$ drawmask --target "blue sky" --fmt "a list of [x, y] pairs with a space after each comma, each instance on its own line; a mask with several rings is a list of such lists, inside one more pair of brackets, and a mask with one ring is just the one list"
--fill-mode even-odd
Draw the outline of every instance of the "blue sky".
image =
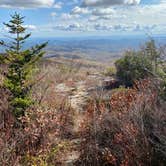
[[[10, 19], [10, 15], [16, 11], [26, 17], [25, 21], [25, 25], [29, 31], [32, 31], [33, 36], [42, 37], [77, 36], [88, 36], [92, 35], [97, 36], [122, 35], [140, 35], [151, 34], [149, 35], [161, 34], [166, 35], [166, 0], [25, 0], [0, 0], [0, 23], [6, 22]], [[6, 33], [7, 29], [1, 23], [0, 30], [0, 34], [2, 37]]]

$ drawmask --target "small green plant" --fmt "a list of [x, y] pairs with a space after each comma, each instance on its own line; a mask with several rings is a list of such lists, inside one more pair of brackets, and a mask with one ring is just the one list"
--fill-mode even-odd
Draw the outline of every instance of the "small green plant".
[[107, 68], [105, 72], [104, 71], [104, 75], [109, 76], [115, 76], [116, 74], [116, 69], [113, 65], [112, 67]]
[[160, 94], [160, 95], [162, 99], [166, 101], [166, 79], [165, 77], [161, 83]]
[[55, 163], [58, 163], [61, 158], [59, 158], [60, 155], [66, 151], [70, 150], [71, 146], [69, 142], [65, 141], [63, 143], [63, 141], [53, 147], [45, 153], [43, 152], [42, 154], [34, 156], [35, 155], [26, 154], [22, 159], [21, 165], [22, 164], [26, 166], [32, 165], [33, 166], [53, 166], [57, 164]]
[[148, 57], [149, 61], [150, 59], [151, 64], [153, 67], [153, 72], [156, 74], [158, 68], [159, 62], [159, 61], [161, 54], [157, 47], [156, 46], [155, 42], [152, 38], [151, 40], [145, 43], [145, 49], [144, 47], [143, 52], [144, 56]]
[[9, 101], [10, 103], [11, 109], [15, 117], [18, 118], [23, 115], [24, 117], [25, 111], [33, 102], [33, 101], [30, 96], [31, 89], [34, 83], [34, 81], [30, 81], [33, 73], [34, 71], [34, 67], [35, 65], [44, 54], [42, 50], [47, 44], [48, 43], [44, 43], [40, 45], [37, 45], [29, 49], [27, 49], [23, 50], [23, 45], [25, 42], [31, 35], [30, 33], [26, 34], [25, 33], [26, 29], [23, 25], [24, 21], [24, 17], [23, 17], [19, 14], [15, 13], [15, 14], [11, 16], [11, 21], [10, 19], [9, 23], [4, 23], [4, 24], [9, 30], [9, 31], [12, 41], [11, 43], [7, 43], [3, 41], [0, 41], [0, 45], [4, 46], [6, 49], [5, 54], [1, 55], [0, 58], [1, 62], [7, 65], [8, 66], [8, 70], [5, 76], [5, 79], [3, 84], [5, 88], [6, 88], [11, 92], [12, 96]]

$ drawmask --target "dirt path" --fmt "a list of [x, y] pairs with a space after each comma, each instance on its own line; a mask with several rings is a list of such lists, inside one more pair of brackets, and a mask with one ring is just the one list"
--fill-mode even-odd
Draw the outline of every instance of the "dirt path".
[[75, 133], [79, 132], [79, 127], [83, 119], [83, 112], [84, 112], [83, 108], [87, 103], [87, 102], [89, 95], [85, 86], [85, 84], [82, 80], [81, 82], [78, 82], [76, 86], [76, 92], [75, 90], [71, 96], [69, 96], [70, 104], [71, 102], [71, 107], [75, 110], [74, 123], [73, 132]]
[[[76, 138], [72, 139], [71, 141], [73, 145], [74, 148], [70, 149], [72, 150], [68, 152], [65, 154], [65, 161], [63, 166], [73, 166], [73, 163], [79, 158], [80, 152], [77, 150], [80, 145], [81, 140], [78, 137], [77, 139], [77, 134], [78, 136], [80, 132], [80, 126], [83, 121], [85, 117], [84, 110], [84, 105], [85, 107], [87, 103], [89, 98], [90, 98], [90, 90], [88, 89], [95, 89], [95, 84], [92, 83], [89, 87], [87, 87], [86, 82], [87, 80], [83, 81], [80, 81], [76, 83], [74, 87], [71, 88], [63, 84], [58, 85], [57, 87], [58, 91], [62, 92], [62, 93], [66, 92], [69, 94], [68, 99], [69, 102], [74, 111], [73, 122], [74, 120], [73, 130], [73, 134], [74, 136], [75, 134]], [[91, 78], [89, 79], [94, 80], [98, 79], [100, 82], [101, 78], [95, 75], [93, 75], [89, 77]]]
[[[74, 114], [73, 121], [74, 119], [73, 131], [74, 135], [77, 135], [79, 132], [79, 127], [84, 118], [83, 112], [84, 112], [83, 108], [87, 103], [87, 102], [89, 95], [86, 88], [85, 83], [84, 81], [81, 81], [77, 83], [76, 86], [75, 91], [74, 89], [69, 97], [69, 101], [71, 106], [74, 110]], [[76, 146], [76, 148], [75, 148], [66, 154], [65, 155], [65, 161], [64, 166], [73, 166], [73, 162], [77, 160], [79, 158], [80, 152], [77, 150], [77, 145], [78, 147], [80, 144], [81, 140], [76, 138], [71, 141], [74, 147], [75, 146]]]

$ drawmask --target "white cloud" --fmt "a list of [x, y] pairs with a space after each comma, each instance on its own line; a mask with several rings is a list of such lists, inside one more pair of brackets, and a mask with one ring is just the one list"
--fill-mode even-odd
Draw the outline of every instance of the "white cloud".
[[[108, 34], [131, 33], [141, 33], [146, 34], [147, 32], [152, 33], [166, 33], [166, 25], [165, 21], [166, 13], [166, 0], [162, 0], [157, 4], [149, 4], [133, 5], [135, 4], [139, 4], [141, 0], [83, 0], [84, 4], [86, 3], [87, 5], [83, 7], [79, 7], [77, 3], [71, 11], [65, 11], [65, 13], [56, 13], [54, 12], [50, 14], [54, 18], [50, 25], [46, 25], [42, 28], [47, 32], [49, 31], [50, 33], [58, 31], [62, 31], [68, 33], [74, 34], [78, 32], [89, 33], [89, 34], [93, 33], [98, 34], [98, 30], [102, 34]], [[67, 4], [63, 4], [68, 6], [68, 1]], [[75, 1], [76, 3], [79, 1]]]
[[31, 31], [37, 30], [37, 27], [34, 25], [25, 25], [24, 27]]
[[[166, 0], [162, 0], [164, 1], [160, 1], [158, 4], [138, 5], [134, 6], [136, 5], [127, 6], [123, 5], [111, 6], [104, 7], [106, 6], [99, 6], [91, 8], [89, 8], [90, 13], [87, 19], [92, 28], [93, 26], [95, 31], [101, 30], [106, 31], [113, 31], [118, 32], [116, 31], [130, 32], [134, 32], [138, 31], [143, 33], [150, 32], [162, 33], [166, 31], [164, 28], [166, 27], [165, 21], [166, 13]], [[129, 2], [130, 1], [123, 1], [126, 2], [130, 3]], [[99, 1], [100, 0], [96, 0], [95, 2]], [[134, 2], [131, 0], [130, 2]]]
[[94, 29], [98, 31], [110, 31], [112, 28], [113, 27], [109, 25], [108, 27], [108, 25], [104, 25], [100, 23], [98, 23], [94, 25]]
[[55, 6], [54, 0], [0, 0], [0, 7], [13, 8], [42, 8], [53, 7], [54, 4]]
[[55, 3], [53, 7], [57, 9], [61, 9], [63, 4], [62, 2], [58, 2], [56, 3]]
[[92, 12], [93, 15], [97, 16], [110, 15], [114, 14], [115, 12], [115, 10], [111, 8], [96, 8], [98, 9], [94, 9]]
[[84, 29], [85, 27], [79, 23], [77, 22], [75, 22], [71, 24], [66, 25], [68, 24], [56, 25], [54, 26], [53, 29], [63, 31], [84, 31]]
[[87, 8], [81, 8], [77, 6], [76, 7], [72, 9], [71, 14], [88, 14], [89, 12]]
[[99, 6], [97, 7], [102, 6], [106, 6], [106, 7], [114, 5], [134, 5], [139, 4], [141, 0], [83, 0], [82, 6], [85, 7], [94, 7]]
[[161, 3], [162, 4], [166, 4], [166, 0], [161, 0], [160, 4]]
[[75, 19], [81, 17], [77, 14], [78, 15], [73, 15], [68, 13], [62, 13], [60, 19], [65, 20]]

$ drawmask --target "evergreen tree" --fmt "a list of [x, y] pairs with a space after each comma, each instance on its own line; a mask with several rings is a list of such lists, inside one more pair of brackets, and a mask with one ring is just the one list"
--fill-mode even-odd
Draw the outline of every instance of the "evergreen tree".
[[157, 48], [154, 40], [152, 38], [150, 41], [146, 42], [146, 47], [145, 45], [144, 52], [145, 56], [147, 56], [151, 62], [151, 63], [153, 66], [153, 71], [156, 75], [157, 69], [157, 67], [159, 62], [158, 61], [160, 57], [160, 53]]
[[25, 112], [25, 111], [33, 102], [33, 101], [30, 96], [31, 90], [34, 83], [34, 82], [29, 81], [31, 77], [36, 63], [44, 54], [42, 50], [47, 44], [48, 43], [44, 43], [40, 45], [37, 45], [29, 49], [24, 49], [23, 51], [23, 45], [25, 42], [31, 35], [30, 33], [27, 34], [25, 33], [26, 29], [23, 25], [24, 21], [24, 17], [23, 17], [19, 14], [15, 13], [15, 14], [11, 16], [11, 21], [10, 19], [9, 23], [4, 23], [4, 25], [8, 28], [11, 35], [10, 39], [12, 39], [11, 43], [7, 43], [3, 41], [0, 42], [0, 45], [4, 46], [6, 49], [5, 54], [4, 54], [0, 56], [0, 60], [4, 63], [8, 65], [8, 70], [5, 76], [4, 87], [8, 89], [11, 92], [12, 96], [9, 101], [10, 103], [11, 109], [16, 118], [19, 118], [20, 116], [24, 116]]
[[115, 62], [116, 70], [117, 70], [116, 75], [117, 77], [122, 83], [123, 84], [127, 86], [132, 86], [136, 80], [144, 79], [145, 78], [149, 76], [150, 76], [153, 71], [153, 67], [149, 58], [143, 55], [142, 54], [140, 51], [136, 52], [132, 51], [128, 51], [124, 54], [126, 55]]

